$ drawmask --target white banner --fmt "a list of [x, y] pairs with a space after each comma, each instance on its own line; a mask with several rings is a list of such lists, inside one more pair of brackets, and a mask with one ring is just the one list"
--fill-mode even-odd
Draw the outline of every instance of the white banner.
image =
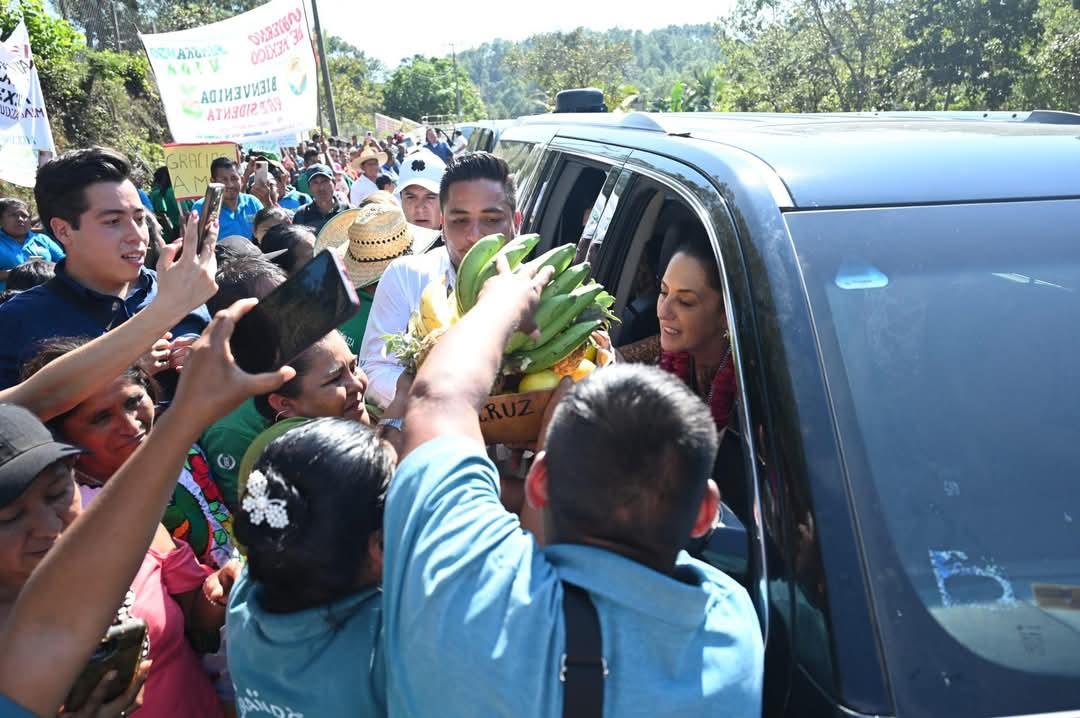
[[29, 38], [25, 25], [21, 20], [7, 40], [0, 44], [0, 179], [25, 187], [34, 187], [36, 180], [36, 172], [40, 164], [56, 153], [36, 66], [33, 61]]
[[153, 69], [175, 143], [234, 141], [247, 145], [249, 139], [306, 130], [316, 125], [317, 101], [316, 63], [302, 0], [273, 0], [262, 6], [221, 22], [178, 32], [140, 35]]

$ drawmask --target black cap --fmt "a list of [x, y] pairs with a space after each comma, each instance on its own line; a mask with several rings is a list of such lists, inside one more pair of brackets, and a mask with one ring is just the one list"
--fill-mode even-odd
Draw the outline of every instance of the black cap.
[[42, 471], [61, 459], [84, 452], [71, 445], [56, 441], [48, 429], [34, 414], [22, 407], [11, 404], [0, 404], [0, 507], [5, 506], [16, 500]]

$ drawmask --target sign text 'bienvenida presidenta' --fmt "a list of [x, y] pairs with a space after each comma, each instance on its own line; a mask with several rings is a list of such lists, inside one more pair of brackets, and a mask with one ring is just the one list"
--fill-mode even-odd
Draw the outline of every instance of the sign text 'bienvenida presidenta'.
[[156, 78], [174, 141], [182, 143], [234, 141], [281, 135], [314, 127], [317, 121], [316, 63], [302, 0], [273, 0], [265, 5], [221, 22], [177, 32], [140, 35]]

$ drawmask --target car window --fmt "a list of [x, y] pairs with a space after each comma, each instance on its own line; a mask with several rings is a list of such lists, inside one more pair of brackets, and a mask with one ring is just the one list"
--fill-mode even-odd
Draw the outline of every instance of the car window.
[[542, 242], [537, 251], [567, 243], [578, 243], [591, 219], [594, 208], [609, 175], [614, 169], [596, 162], [557, 152], [551, 152], [548, 167], [552, 168], [543, 185], [543, 196], [538, 196], [533, 215], [534, 221], [529, 230], [541, 234]]
[[1080, 421], [1080, 249], [1073, 230], [1080, 219], [1080, 200], [790, 213], [785, 217], [798, 253], [833, 401], [842, 449], [863, 537], [875, 606], [898, 707], [916, 701], [926, 715], [1033, 713], [1061, 709], [1080, 677], [1080, 585], [1080, 455], [1075, 446]]

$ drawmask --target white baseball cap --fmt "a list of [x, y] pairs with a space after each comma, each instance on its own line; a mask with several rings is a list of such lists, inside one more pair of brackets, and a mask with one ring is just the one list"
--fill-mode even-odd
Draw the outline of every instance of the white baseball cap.
[[400, 195], [405, 188], [411, 185], [418, 185], [434, 193], [439, 193], [441, 180], [446, 170], [446, 165], [439, 157], [424, 147], [407, 155], [402, 163], [396, 194]]

